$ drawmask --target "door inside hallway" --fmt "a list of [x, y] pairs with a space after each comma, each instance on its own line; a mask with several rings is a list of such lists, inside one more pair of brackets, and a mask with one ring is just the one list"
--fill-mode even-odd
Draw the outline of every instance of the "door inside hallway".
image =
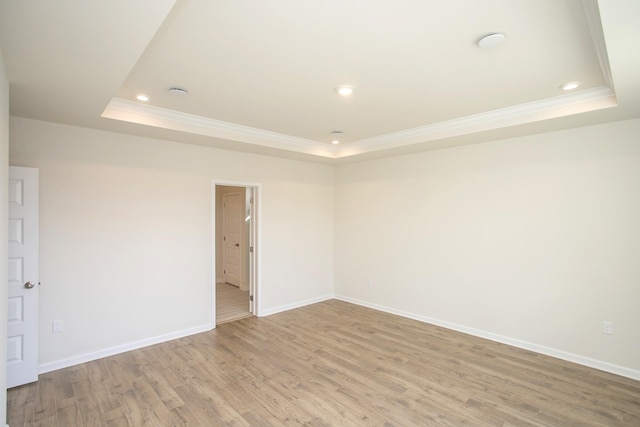
[[253, 223], [251, 202], [253, 189], [247, 187], [231, 185], [215, 185], [216, 207], [216, 230], [215, 234], [216, 246], [216, 282], [215, 299], [216, 325], [230, 321], [252, 316], [254, 312], [251, 301], [252, 289], [252, 257], [250, 253], [252, 228]]
[[243, 260], [242, 253], [245, 247], [243, 240], [242, 224], [243, 220], [243, 210], [242, 196], [241, 192], [228, 192], [223, 195], [223, 282], [241, 288], [245, 288], [243, 270]]

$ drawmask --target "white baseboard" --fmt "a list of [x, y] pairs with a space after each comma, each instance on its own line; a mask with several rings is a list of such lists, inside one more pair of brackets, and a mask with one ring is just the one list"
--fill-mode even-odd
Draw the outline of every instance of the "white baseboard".
[[258, 317], [264, 317], [278, 313], [298, 308], [320, 302], [335, 298], [333, 294], [329, 294], [327, 295], [293, 303], [269, 309], [259, 311]]
[[[328, 295], [260, 311], [257, 316], [264, 317], [331, 299], [335, 299], [392, 314], [457, 331], [482, 338], [524, 349], [622, 376], [636, 380], [640, 380], [640, 371], [548, 347], [468, 327], [445, 321], [400, 310], [341, 295], [328, 294]], [[98, 351], [39, 365], [40, 374], [111, 356], [125, 352], [207, 331], [214, 329], [212, 324], [206, 324], [200, 326], [108, 348]]]
[[640, 371], [583, 356], [548, 347], [476, 329], [437, 319], [411, 313], [353, 298], [340, 295], [334, 295], [335, 299], [374, 309], [377, 310], [453, 330], [497, 342], [564, 360], [636, 380], [640, 380]]
[[94, 352], [84, 354], [39, 365], [39, 374], [45, 373], [91, 361], [133, 350], [148, 346], [165, 342], [195, 334], [212, 330], [213, 324], [206, 324], [200, 326], [157, 336], [108, 348]]
[[[208, 331], [213, 329], [213, 324], [205, 324], [205, 325], [145, 339], [112, 347], [101, 350], [51, 362], [45, 363], [39, 365], [39, 374], [45, 373], [114, 355], [133, 350], [199, 333]], [[329, 294], [324, 296], [311, 299], [260, 311], [257, 317], [264, 317], [281, 312], [328, 300], [333, 299], [333, 294]]]

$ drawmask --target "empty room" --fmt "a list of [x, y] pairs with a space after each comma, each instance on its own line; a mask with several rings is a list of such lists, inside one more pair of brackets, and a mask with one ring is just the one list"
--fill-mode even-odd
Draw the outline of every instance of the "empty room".
[[325, 0], [87, 0], [0, 0], [0, 161], [4, 232], [0, 270], [5, 275], [2, 348], [7, 362], [0, 371], [0, 424], [11, 426], [360, 426], [640, 426], [640, 3], [636, 0]]

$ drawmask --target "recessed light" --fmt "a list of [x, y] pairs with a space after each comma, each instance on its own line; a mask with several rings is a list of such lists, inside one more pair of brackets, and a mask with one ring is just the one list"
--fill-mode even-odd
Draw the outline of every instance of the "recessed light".
[[504, 42], [506, 38], [505, 34], [499, 33], [493, 33], [485, 36], [480, 39], [477, 43], [480, 48], [487, 49], [496, 47]]
[[172, 95], [180, 97], [185, 96], [189, 93], [184, 89], [176, 87], [173, 87], [168, 90], [168, 92]]
[[149, 101], [149, 97], [147, 95], [143, 94], [138, 94], [137, 96], [136, 94], [136, 99], [140, 101], [145, 102]]
[[337, 145], [340, 144], [340, 140], [339, 139], [343, 132], [339, 131], [335, 131], [331, 132], [331, 134], [332, 139], [331, 142], [333, 145]]
[[580, 83], [576, 81], [572, 81], [574, 82], [569, 82], [562, 85], [561, 88], [562, 90], [567, 91], [573, 90], [579, 87], [580, 85]]
[[343, 96], [347, 96], [351, 95], [354, 91], [354, 87], [350, 85], [341, 85], [336, 88], [337, 93]]

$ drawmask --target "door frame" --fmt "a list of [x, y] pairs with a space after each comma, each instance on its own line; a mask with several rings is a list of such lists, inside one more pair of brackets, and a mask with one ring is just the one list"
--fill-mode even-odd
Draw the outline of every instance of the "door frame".
[[262, 304], [261, 279], [262, 274], [261, 255], [261, 240], [262, 184], [257, 182], [253, 182], [219, 179], [214, 178], [211, 182], [211, 189], [212, 211], [211, 217], [212, 267], [211, 275], [212, 315], [211, 324], [216, 328], [216, 272], [217, 268], [216, 245], [217, 238], [216, 231], [216, 186], [239, 187], [244, 187], [247, 193], [253, 197], [252, 214], [250, 219], [249, 246], [253, 248], [253, 252], [249, 253], [249, 287], [250, 295], [253, 295], [253, 304], [250, 304], [250, 310], [253, 315], [260, 317]]

